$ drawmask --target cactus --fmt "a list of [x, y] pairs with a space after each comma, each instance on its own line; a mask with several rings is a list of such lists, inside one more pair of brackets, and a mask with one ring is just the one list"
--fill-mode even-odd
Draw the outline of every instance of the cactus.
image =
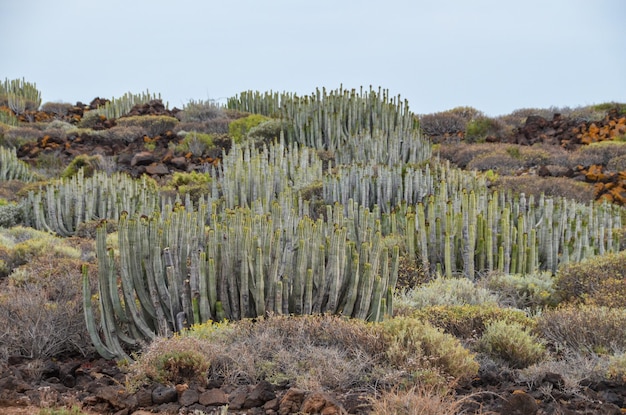
[[31, 182], [35, 180], [36, 176], [30, 169], [29, 165], [18, 159], [15, 148], [10, 148], [0, 147], [0, 181], [13, 180], [20, 180], [26, 182]]

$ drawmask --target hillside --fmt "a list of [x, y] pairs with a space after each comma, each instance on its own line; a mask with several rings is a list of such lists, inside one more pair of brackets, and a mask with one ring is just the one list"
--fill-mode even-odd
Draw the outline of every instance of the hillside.
[[158, 95], [147, 93], [73, 104], [41, 103], [36, 86], [23, 80], [6, 81], [0, 89], [0, 321], [9, 330], [0, 337], [0, 406], [76, 406], [75, 411], [128, 414], [147, 409], [167, 413], [416, 413], [418, 407], [429, 413], [622, 413], [626, 407], [626, 274], [624, 252], [626, 232], [626, 104], [613, 103], [572, 109], [526, 109], [493, 119], [468, 106], [434, 114], [413, 114], [405, 101], [379, 90], [317, 90], [309, 96], [247, 91], [221, 104], [191, 101], [181, 109], [169, 109]]

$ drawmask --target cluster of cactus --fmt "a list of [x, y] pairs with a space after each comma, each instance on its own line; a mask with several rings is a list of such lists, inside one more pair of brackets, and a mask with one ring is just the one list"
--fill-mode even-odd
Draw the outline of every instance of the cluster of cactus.
[[161, 95], [152, 93], [148, 90], [140, 94], [133, 94], [128, 92], [118, 98], [114, 97], [103, 105], [94, 110], [96, 114], [105, 116], [108, 119], [116, 119], [129, 113], [134, 106], [144, 104], [154, 100], [161, 100]]
[[[118, 222], [119, 270], [113, 248], [107, 247], [105, 225], [99, 226], [96, 240], [99, 264], [99, 302], [101, 313], [101, 331], [95, 324], [88, 278], [84, 275], [84, 301], [89, 331], [98, 350], [106, 358], [127, 357], [121, 344], [133, 345], [153, 339], [156, 335], [168, 335], [189, 325], [213, 320], [250, 318], [272, 314], [296, 314], [331, 313], [377, 321], [392, 311], [392, 294], [397, 280], [399, 248], [385, 246], [381, 232], [373, 228], [358, 230], [359, 240], [349, 238], [352, 231], [340, 222], [317, 220], [299, 216], [293, 212], [284, 212], [276, 201], [270, 214], [256, 214], [245, 208], [228, 209], [220, 213], [211, 213], [205, 204], [196, 208], [180, 205], [153, 213], [150, 217], [139, 215], [122, 215]], [[343, 208], [334, 213], [339, 219]]]
[[150, 214], [162, 204], [156, 185], [145, 176], [138, 180], [132, 178], [124, 173], [115, 173], [110, 175], [102, 171], [97, 171], [90, 177], [85, 177], [82, 168], [76, 175], [49, 183], [37, 191], [29, 191], [25, 215], [26, 224], [37, 229], [53, 232], [65, 237], [73, 235], [81, 223], [93, 220], [116, 219], [124, 212]]
[[[220, 174], [221, 191], [218, 195], [224, 198], [225, 207], [232, 209], [238, 206], [249, 207], [256, 201], [260, 201], [264, 212], [268, 212], [271, 204], [280, 194], [290, 190], [297, 191], [310, 185], [314, 182], [322, 180], [323, 174], [322, 162], [314, 150], [293, 143], [286, 145], [283, 139], [279, 142], [266, 146], [259, 150], [250, 145], [241, 145], [233, 147], [228, 155], [224, 155], [220, 168]], [[214, 194], [215, 199], [219, 196]]]
[[10, 148], [0, 147], [0, 181], [13, 180], [20, 180], [26, 182], [34, 181], [36, 176], [31, 170], [29, 165], [22, 161], [17, 157], [15, 148]]
[[312, 148], [328, 150], [342, 156], [341, 163], [362, 162], [370, 160], [389, 165], [400, 162], [417, 163], [431, 158], [431, 147], [427, 140], [423, 138], [419, 132], [415, 115], [409, 111], [407, 100], [402, 101], [399, 97], [390, 98], [387, 90], [374, 91], [371, 87], [369, 91], [344, 90], [343, 88], [329, 92], [317, 89], [315, 93], [309, 96], [299, 97], [294, 94], [285, 93], [279, 94], [271, 92], [265, 94], [249, 91], [229, 100], [227, 104], [229, 108], [281, 118], [288, 121], [290, 125], [286, 132], [287, 141], [294, 141]]
[[9, 80], [7, 77], [4, 82], [0, 82], [0, 103], [5, 104], [17, 115], [23, 114], [27, 110], [37, 110], [41, 104], [41, 94], [34, 83], [27, 82], [24, 78]]
[[[16, 126], [19, 124], [19, 120], [11, 111], [0, 108], [0, 123], [3, 124], [11, 126]], [[0, 98], [0, 102], [1, 104], [1, 100]]]

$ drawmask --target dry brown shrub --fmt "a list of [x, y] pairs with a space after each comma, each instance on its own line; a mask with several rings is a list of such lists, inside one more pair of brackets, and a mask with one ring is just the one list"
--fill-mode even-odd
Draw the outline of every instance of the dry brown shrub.
[[546, 311], [537, 318], [537, 333], [549, 343], [558, 350], [573, 353], [582, 353], [587, 355], [613, 353], [626, 351], [626, 309], [620, 309], [585, 305], [583, 306], [568, 306]]
[[497, 147], [493, 147], [491, 152], [475, 157], [467, 164], [466, 168], [470, 170], [476, 170], [483, 171], [492, 170], [503, 175], [510, 175], [514, 174], [527, 166], [525, 161], [513, 155], [505, 149], [499, 146]]
[[566, 264], [559, 269], [556, 276], [555, 286], [558, 297], [562, 300], [576, 302], [588, 302], [599, 305], [605, 305], [609, 306], [626, 304], [626, 287], [623, 282], [626, 278], [626, 250], [618, 253], [612, 253], [587, 259], [577, 263]]
[[57, 102], [45, 102], [41, 107], [41, 111], [53, 114], [57, 116], [62, 117], [66, 116], [69, 112], [73, 105], [69, 103]]
[[499, 176], [494, 185], [502, 192], [512, 191], [514, 193], [525, 193], [527, 196], [532, 195], [537, 199], [542, 194], [553, 197], [563, 197], [585, 203], [595, 199], [593, 184], [578, 181], [564, 177], [541, 177], [534, 175], [525, 175], [521, 176]]
[[[91, 341], [85, 327], [82, 308], [81, 261], [77, 259], [54, 256], [44, 253], [26, 264], [14, 270], [10, 276], [4, 281], [0, 296], [0, 320], [5, 328], [1, 336], [0, 360], [4, 360], [9, 356], [16, 355], [43, 359], [56, 357], [62, 354], [80, 353], [86, 355], [92, 351]], [[91, 273], [91, 280], [96, 281], [95, 266]]]
[[626, 155], [619, 155], [621, 156], [614, 157], [609, 160], [607, 164], [607, 170], [611, 172], [617, 172], [626, 171]]
[[441, 144], [438, 148], [438, 153], [441, 158], [449, 160], [460, 168], [466, 168], [471, 161], [477, 157], [492, 152], [495, 147], [493, 144], [484, 144], [486, 143], [478, 144], [457, 143], [453, 144]]
[[379, 415], [453, 415], [458, 413], [464, 401], [457, 399], [452, 395], [434, 388], [420, 385], [412, 387], [408, 389], [395, 389], [383, 392], [378, 396], [371, 398], [372, 409], [372, 413]]
[[111, 140], [124, 142], [127, 143], [131, 143], [140, 139], [148, 133], [145, 128], [138, 126], [121, 126], [119, 125], [103, 131], [104, 135]]
[[452, 112], [447, 111], [445, 112], [441, 112], [430, 114], [420, 116], [420, 127], [427, 136], [431, 137], [436, 136], [455, 135], [461, 132], [465, 131], [467, 120]]
[[25, 143], [37, 141], [41, 137], [45, 134], [40, 130], [30, 127], [14, 127], [9, 129], [5, 132], [3, 141], [2, 145], [9, 147], [18, 147]]
[[586, 167], [593, 165], [607, 165], [611, 159], [626, 155], [626, 142], [606, 141], [596, 143], [580, 147], [576, 151], [572, 153], [569, 159], [570, 166], [576, 166], [580, 165]]

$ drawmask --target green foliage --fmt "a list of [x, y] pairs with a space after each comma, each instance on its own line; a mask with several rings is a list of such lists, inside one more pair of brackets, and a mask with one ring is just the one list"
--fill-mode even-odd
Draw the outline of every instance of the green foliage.
[[265, 116], [258, 114], [251, 114], [249, 116], [232, 121], [229, 125], [229, 135], [234, 143], [241, 143], [245, 139], [252, 128], [257, 126], [269, 120], [269, 118]]
[[483, 334], [486, 325], [494, 321], [502, 321], [506, 323], [516, 323], [527, 328], [533, 328], [535, 324], [534, 320], [528, 317], [524, 311], [509, 308], [505, 308], [495, 304], [479, 304], [477, 305], [450, 305], [430, 306], [417, 310], [412, 313], [413, 317], [428, 321], [433, 325], [440, 328], [456, 337], [464, 339], [474, 338]]
[[189, 153], [196, 157], [200, 157], [208, 150], [214, 146], [213, 135], [204, 133], [199, 133], [194, 131], [186, 134], [184, 138], [181, 140], [180, 144], [176, 146], [176, 151], [184, 153], [184, 154]]
[[486, 324], [485, 329], [477, 345], [478, 349], [494, 358], [500, 359], [504, 361], [514, 368], [524, 368], [542, 361], [546, 356], [546, 349], [540, 338], [528, 331], [525, 327], [520, 324], [515, 322], [499, 321], [494, 321]]
[[8, 126], [16, 126], [20, 123], [19, 122], [18, 118], [10, 112], [2, 109], [0, 109], [0, 123], [1, 123]]
[[612, 379], [626, 383], [626, 353], [623, 352], [618, 354], [614, 355], [609, 358], [609, 366], [607, 372], [607, 376]]
[[132, 116], [120, 118], [116, 120], [117, 125], [123, 127], [139, 127], [146, 131], [149, 137], [153, 138], [162, 135], [168, 131], [173, 131], [176, 126], [179, 122], [175, 117], [163, 115], [142, 115], [140, 116]]
[[445, 376], [451, 376], [457, 379], [466, 379], [476, 375], [479, 366], [471, 352], [464, 348], [458, 339], [419, 319], [404, 317], [390, 318], [381, 323], [387, 358], [399, 369], [406, 370], [414, 374], [419, 378], [422, 371], [434, 370]]
[[584, 302], [599, 305], [622, 307], [626, 302], [626, 283], [624, 283], [626, 276], [626, 250], [618, 253], [612, 253], [587, 259], [578, 263], [573, 263], [565, 265], [559, 269], [556, 276], [555, 287], [559, 299], [563, 301]]
[[41, 408], [37, 414], [38, 415], [88, 415], [87, 413], [82, 411], [79, 406], [73, 406], [70, 408]]
[[170, 186], [176, 190], [181, 196], [189, 195], [192, 201], [197, 202], [201, 197], [210, 193], [211, 189], [210, 185], [212, 181], [211, 175], [208, 173], [202, 173], [195, 171], [190, 172], [174, 172], [171, 178], [166, 185], [166, 188]]
[[465, 278], [451, 278], [439, 277], [427, 283], [409, 290], [402, 294], [397, 299], [398, 306], [402, 306], [419, 309], [421, 308], [440, 305], [466, 305], [497, 304], [497, 297], [487, 289], [478, 286], [470, 280]]
[[94, 155], [81, 154], [76, 156], [63, 171], [60, 176], [63, 178], [70, 178], [78, 174], [78, 171], [82, 169], [84, 177], [89, 177], [93, 176], [94, 172], [102, 165], [103, 161], [102, 156], [98, 154]]
[[19, 224], [23, 223], [24, 217], [24, 210], [22, 205], [14, 202], [12, 203], [6, 203], [5, 199], [0, 199], [0, 227], [10, 228]]
[[271, 143], [279, 140], [281, 132], [285, 131], [287, 128], [287, 123], [284, 121], [276, 119], [272, 119], [263, 122], [249, 129], [248, 134], [247, 134], [250, 140], [260, 143], [270, 144]]
[[484, 141], [489, 136], [495, 136], [503, 129], [503, 125], [496, 119], [484, 116], [477, 116], [467, 123], [465, 136], [467, 141], [472, 142], [477, 142]]
[[568, 350], [576, 353], [595, 354], [604, 354], [612, 352], [626, 352], [626, 309], [584, 305], [582, 306], [567, 306], [545, 311], [537, 318], [537, 332], [558, 350]]
[[554, 280], [550, 272], [538, 272], [530, 274], [513, 274], [493, 273], [488, 275], [481, 283], [488, 289], [498, 295], [500, 304], [505, 306], [514, 307], [520, 309], [536, 309], [555, 305], [556, 301], [555, 297]]

